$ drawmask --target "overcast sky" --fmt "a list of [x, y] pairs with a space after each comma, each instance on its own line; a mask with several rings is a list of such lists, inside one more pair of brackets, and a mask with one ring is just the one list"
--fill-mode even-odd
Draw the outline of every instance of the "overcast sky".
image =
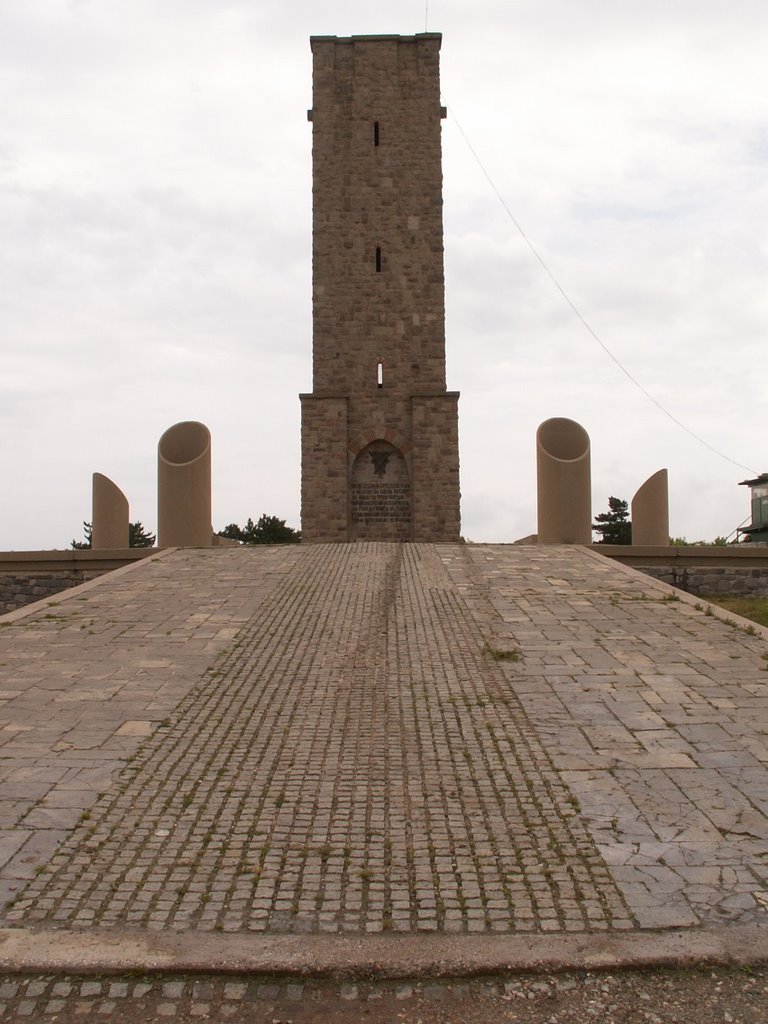
[[[768, 4], [760, 0], [433, 0], [316, 2], [259, 0], [0, 0], [0, 549], [66, 548], [91, 516], [91, 473], [104, 472], [127, 494], [132, 518], [156, 529], [156, 446], [162, 431], [179, 420], [201, 419], [213, 432], [214, 528], [267, 512], [299, 526], [299, 392], [311, 391], [311, 57], [308, 36], [442, 31], [442, 95], [449, 112], [443, 126], [448, 386], [459, 391], [463, 533], [469, 540], [510, 541], [535, 530], [535, 430], [551, 415], [576, 418], [592, 437], [593, 512], [605, 511], [609, 494], [628, 499], [653, 471], [669, 468], [671, 533], [695, 539], [727, 534], [749, 515], [749, 492], [737, 482], [768, 468], [768, 287]], [[469, 149], [465, 135], [513, 215], [574, 304], [620, 363], [672, 415], [741, 467], [721, 458], [682, 430], [630, 382], [577, 319], [524, 241]]]

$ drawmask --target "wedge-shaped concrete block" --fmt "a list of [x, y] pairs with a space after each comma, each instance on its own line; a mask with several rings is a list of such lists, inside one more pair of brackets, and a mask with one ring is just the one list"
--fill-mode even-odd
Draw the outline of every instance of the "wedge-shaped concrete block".
[[664, 546], [669, 544], [668, 479], [668, 472], [666, 468], [656, 472], [645, 481], [635, 494], [631, 503], [632, 545], [649, 545]]
[[97, 472], [92, 477], [92, 548], [97, 550], [112, 549], [127, 549], [129, 545], [129, 504], [127, 498], [114, 482], [104, 475]]

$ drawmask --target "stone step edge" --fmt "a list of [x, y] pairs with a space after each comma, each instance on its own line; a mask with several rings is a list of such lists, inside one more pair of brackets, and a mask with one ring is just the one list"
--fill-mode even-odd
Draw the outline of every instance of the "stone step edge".
[[632, 969], [703, 965], [734, 966], [768, 962], [768, 924], [711, 928], [554, 935], [316, 934], [306, 935], [236, 933], [79, 931], [16, 929], [0, 929], [0, 969], [1, 973], [70, 975], [115, 974], [230, 974], [299, 976], [305, 978], [386, 980], [461, 977], [505, 974]]

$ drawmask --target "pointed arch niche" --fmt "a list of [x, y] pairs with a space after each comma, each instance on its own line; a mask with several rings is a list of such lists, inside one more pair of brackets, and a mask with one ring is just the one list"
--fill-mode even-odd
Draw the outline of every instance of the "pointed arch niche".
[[350, 483], [350, 531], [352, 540], [366, 540], [370, 539], [396, 541], [410, 540], [411, 534], [411, 490], [407, 465], [402, 451], [389, 441], [379, 439], [373, 441], [360, 450], [352, 465]]

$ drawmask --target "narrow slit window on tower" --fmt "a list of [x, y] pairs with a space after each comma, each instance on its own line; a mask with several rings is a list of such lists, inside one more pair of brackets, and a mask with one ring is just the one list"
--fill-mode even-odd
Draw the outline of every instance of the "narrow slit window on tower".
[[383, 364], [380, 360], [377, 365], [377, 386], [379, 389], [383, 388]]
[[377, 245], [375, 252], [375, 266], [376, 272], [381, 272], [382, 268], [382, 262], [381, 247]]
[[379, 121], [374, 121], [373, 126], [373, 140], [374, 146], [378, 147], [380, 143]]

